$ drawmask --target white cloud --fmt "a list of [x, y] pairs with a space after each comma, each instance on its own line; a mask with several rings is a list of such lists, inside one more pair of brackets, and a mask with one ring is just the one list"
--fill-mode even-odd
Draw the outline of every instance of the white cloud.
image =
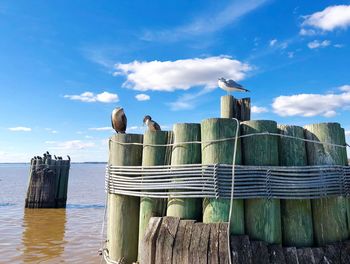
[[251, 112], [254, 113], [258, 114], [263, 113], [269, 112], [267, 111], [269, 110], [265, 107], [253, 106], [251, 108]]
[[343, 93], [335, 94], [336, 93], [328, 94], [300, 94], [288, 96], [280, 96], [275, 98], [272, 105], [275, 113], [281, 116], [301, 116], [308, 117], [317, 116], [332, 117], [336, 115], [338, 109], [348, 109], [350, 106], [350, 91], [347, 90], [347, 85], [339, 88]]
[[311, 49], [321, 48], [329, 46], [332, 43], [328, 40], [321, 41], [315, 40], [313, 41], [308, 43], [308, 47]]
[[332, 31], [337, 28], [342, 28], [346, 29], [350, 24], [350, 5], [339, 5], [335, 6], [330, 6], [326, 8], [322, 11], [314, 13], [310, 15], [306, 16], [302, 26], [308, 26], [313, 27], [319, 29], [323, 31]]
[[230, 4], [226, 6], [212, 9], [208, 13], [202, 14], [194, 19], [193, 21], [188, 24], [174, 28], [157, 31], [146, 31], [141, 38], [142, 39], [148, 41], [176, 41], [190, 36], [194, 36], [216, 32], [231, 24], [243, 16], [261, 6], [269, 0], [246, 0], [244, 1], [236, 1], [230, 2]]
[[45, 128], [45, 130], [53, 134], [57, 134], [59, 132], [51, 128]]
[[145, 94], [138, 94], [134, 97], [139, 101], [145, 101], [150, 100], [150, 96]]
[[342, 85], [344, 86], [340, 86], [339, 89], [342, 91], [346, 92], [350, 92], [350, 85]]
[[97, 94], [92, 93], [87, 91], [79, 95], [64, 95], [64, 97], [69, 99], [72, 100], [77, 100], [83, 102], [100, 102], [105, 103], [118, 102], [119, 100], [119, 98], [117, 94], [110, 93], [105, 91], [101, 93]]
[[32, 131], [32, 129], [28, 127], [25, 127], [20, 126], [16, 127], [12, 127], [7, 129], [14, 132], [28, 132]]
[[345, 131], [345, 135], [350, 137], [350, 130], [346, 130], [348, 131]]
[[57, 149], [71, 150], [75, 150], [80, 149], [78, 150], [94, 147], [96, 143], [92, 142], [79, 140], [72, 140], [68, 141], [58, 142], [54, 143], [56, 146], [52, 148]]
[[333, 46], [336, 48], [342, 48], [346, 45], [342, 44], [334, 44]]
[[289, 58], [293, 58], [295, 53], [293, 52], [289, 52], [287, 53], [288, 57]]
[[312, 36], [317, 34], [317, 33], [316, 31], [312, 29], [308, 29], [302, 28], [299, 32], [300, 35], [305, 36]]
[[115, 75], [123, 75], [127, 76], [127, 80], [123, 85], [124, 87], [140, 91], [147, 91], [149, 90], [162, 91], [187, 90], [195, 86], [204, 86], [207, 88], [213, 88], [217, 87], [217, 78], [222, 77], [231, 78], [238, 81], [243, 79], [248, 71], [252, 70], [251, 66], [245, 63], [235, 60], [228, 56], [216, 56], [214, 57], [187, 59], [172, 61], [158, 61], [142, 62], [136, 61], [125, 64], [116, 64], [115, 66], [116, 70]]
[[111, 131], [114, 129], [111, 127], [97, 127], [95, 128], [89, 128], [89, 130], [96, 131]]
[[269, 43], [270, 46], [274, 46], [277, 42], [277, 39], [272, 39]]

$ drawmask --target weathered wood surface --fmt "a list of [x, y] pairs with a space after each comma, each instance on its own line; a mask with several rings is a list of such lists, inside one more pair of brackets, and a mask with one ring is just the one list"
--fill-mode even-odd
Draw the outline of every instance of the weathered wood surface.
[[[167, 216], [178, 217], [182, 219], [191, 219], [200, 220], [201, 218], [202, 208], [201, 199], [197, 198], [169, 198], [167, 206]], [[201, 151], [200, 144], [180, 144], [174, 146], [172, 152], [171, 163], [172, 165], [191, 164], [197, 164], [201, 163]], [[173, 131], [174, 143], [197, 141], [201, 141], [201, 135], [200, 124], [192, 123], [180, 123], [174, 125]]]
[[[337, 197], [330, 197], [312, 200], [312, 208], [315, 244], [322, 246], [327, 244], [344, 240], [348, 238], [349, 234], [347, 222], [347, 198], [339, 196]], [[344, 153], [345, 149], [333, 146], [308, 142], [307, 145], [308, 165], [345, 165]], [[305, 136], [307, 139], [336, 144], [344, 144], [344, 131], [338, 123], [320, 123], [305, 126]]]
[[141, 241], [139, 251], [139, 259], [140, 263], [146, 264], [150, 264], [155, 262], [156, 246], [156, 242], [161, 224], [162, 222], [162, 218], [160, 217], [152, 217], [148, 222], [148, 226], [144, 233], [144, 235]]
[[283, 250], [282, 246], [280, 245], [269, 245], [268, 249], [269, 251], [270, 264], [286, 264], [285, 256]]
[[[313, 245], [313, 231], [312, 216], [311, 201], [307, 199], [294, 200], [281, 200], [282, 233], [283, 241], [283, 246], [288, 246], [305, 247]], [[279, 162], [280, 166], [307, 166], [307, 158], [305, 142], [297, 139], [283, 137], [279, 137]], [[304, 129], [298, 126], [278, 125], [279, 134], [300, 138], [304, 138]]]
[[172, 261], [172, 254], [175, 238], [180, 220], [179, 218], [173, 217], [164, 217], [162, 221], [162, 223], [159, 230], [159, 234], [156, 243], [156, 251], [155, 262], [156, 264], [171, 263]]
[[[109, 251], [109, 257], [115, 261], [120, 261], [122, 260], [127, 264], [137, 261], [138, 249], [138, 239], [139, 219], [139, 213], [140, 201], [139, 197], [134, 197], [115, 194], [108, 194], [108, 210], [107, 233], [107, 247]], [[142, 159], [142, 145], [118, 144], [118, 142], [123, 143], [143, 143], [143, 135], [135, 134], [116, 134], [111, 137], [109, 144], [109, 164], [120, 166], [137, 166], [141, 165]]]
[[250, 243], [249, 237], [245, 235], [240, 235], [236, 236], [231, 236], [231, 240], [230, 242], [231, 246], [232, 258], [232, 264], [237, 264], [244, 263], [251, 264], [252, 262], [252, 254], [253, 254]]
[[[66, 208], [67, 192], [68, 180], [70, 160], [60, 160], [52, 159], [51, 156], [45, 153], [43, 157], [36, 156], [35, 158], [31, 159], [28, 184], [27, 194], [25, 202], [25, 208]], [[67, 166], [63, 163], [67, 161]], [[65, 179], [61, 183], [61, 178]], [[64, 173], [60, 172], [64, 169]]]
[[[229, 263], [229, 255], [227, 240], [227, 223], [212, 223], [210, 224], [198, 223], [192, 220], [181, 220], [173, 217], [151, 218], [143, 240], [141, 259], [138, 263], [147, 264], [161, 263], [178, 264], [203, 263], [214, 264]], [[342, 243], [330, 244], [323, 247], [315, 248], [306, 247], [302, 248], [288, 247], [282, 247], [281, 245], [271, 244], [261, 241], [250, 241], [249, 237], [245, 235], [236, 236], [230, 235], [230, 248], [232, 264], [322, 264], [342, 264], [349, 263], [350, 255], [350, 241], [345, 241]]]
[[[233, 119], [223, 118], [213, 118], [204, 120], [201, 124], [201, 134], [203, 142], [227, 138], [232, 138], [236, 136], [237, 123]], [[233, 164], [234, 148], [235, 140], [230, 140], [226, 141], [207, 143], [202, 143], [202, 164], [214, 164], [218, 163], [225, 164]], [[203, 201], [203, 223], [228, 222], [229, 218], [230, 203], [230, 199], [216, 199], [212, 198], [208, 199], [206, 197]], [[232, 234], [244, 234], [244, 203], [242, 199], [234, 199], [232, 205], [232, 216], [230, 230]], [[235, 163], [238, 165], [241, 164], [241, 154], [240, 139], [237, 143], [236, 159]]]
[[250, 98], [235, 99], [232, 95], [226, 95], [221, 97], [221, 118], [236, 118], [240, 121], [245, 121], [250, 120], [251, 111], [251, 107]]
[[261, 241], [251, 241], [251, 246], [253, 254], [252, 255], [252, 263], [255, 264], [269, 264], [269, 260], [268, 243]]
[[189, 256], [191, 240], [194, 225], [195, 221], [191, 220], [182, 220], [179, 224], [176, 235], [174, 243], [172, 261], [173, 263], [177, 263], [190, 264], [189, 260]]
[[[168, 131], [146, 131], [144, 135], [143, 144], [142, 162], [142, 166], [165, 165], [167, 160], [167, 146], [154, 146], [157, 145], [164, 145], [168, 143]], [[151, 217], [160, 217], [165, 215], [166, 207], [166, 200], [147, 197], [141, 197], [140, 200], [139, 230], [139, 251], [140, 249], [140, 245], [149, 221]]]
[[[252, 239], [264, 241], [275, 244], [279, 244], [282, 242], [281, 225], [280, 200], [276, 199], [267, 199], [262, 198], [258, 199], [249, 199], [245, 200], [245, 223], [246, 233]], [[242, 138], [242, 161], [244, 165], [279, 166], [278, 147], [278, 138], [274, 136], [267, 136], [253, 136]], [[241, 134], [244, 135], [265, 132], [277, 133], [277, 124], [275, 121], [265, 120], [256, 120], [252, 121], [246, 121], [241, 123]]]
[[286, 264], [299, 264], [297, 252], [297, 249], [294, 247], [285, 247], [287, 248], [283, 248], [283, 250], [285, 257]]
[[42, 168], [38, 169], [33, 169], [31, 172], [30, 182], [28, 187], [27, 196], [25, 203], [25, 208], [56, 208], [56, 193], [57, 187], [56, 183], [57, 181], [57, 177], [56, 173], [52, 170], [47, 168]]

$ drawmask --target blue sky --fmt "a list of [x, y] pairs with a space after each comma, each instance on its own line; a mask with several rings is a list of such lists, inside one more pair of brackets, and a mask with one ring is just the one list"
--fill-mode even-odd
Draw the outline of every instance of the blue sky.
[[[350, 74], [350, 1], [280, 1], [274, 0], [217, 1], [25, 1], [2, 0], [0, 4], [0, 162], [23, 162], [48, 150], [59, 155], [71, 154], [73, 161], [107, 161], [107, 139], [113, 133], [110, 129], [110, 114], [114, 107], [123, 106], [127, 114], [129, 133], [143, 132], [142, 121], [144, 114], [149, 114], [166, 129], [171, 129], [172, 124], [179, 122], [199, 122], [206, 118], [219, 116], [219, 101], [224, 92], [216, 87], [216, 77], [234, 78], [253, 92], [249, 94], [253, 104], [253, 119], [270, 119], [286, 124], [304, 125], [311, 123], [336, 121], [341, 123], [350, 138]], [[235, 94], [241, 98], [247, 94]]]

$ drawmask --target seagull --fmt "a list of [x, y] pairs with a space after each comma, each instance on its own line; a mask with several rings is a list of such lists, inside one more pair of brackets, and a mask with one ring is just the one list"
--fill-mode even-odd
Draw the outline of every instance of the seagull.
[[160, 131], [161, 129], [161, 128], [158, 123], [152, 120], [151, 116], [147, 115], [146, 115], [143, 120], [143, 123], [148, 126], [149, 131]]
[[127, 119], [123, 108], [119, 107], [118, 107], [114, 109], [111, 116], [111, 121], [113, 129], [118, 133], [125, 133], [127, 125]]
[[230, 79], [228, 80], [224, 79], [226, 78], [220, 77], [222, 78], [218, 78], [218, 86], [224, 90], [227, 91], [228, 95], [231, 92], [237, 91], [240, 92], [248, 92], [250, 91], [246, 89], [241, 85]]

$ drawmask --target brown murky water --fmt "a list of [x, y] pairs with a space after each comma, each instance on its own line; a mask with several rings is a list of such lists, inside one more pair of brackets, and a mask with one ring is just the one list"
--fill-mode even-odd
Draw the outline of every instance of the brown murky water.
[[23, 209], [28, 180], [29, 165], [10, 165], [0, 164], [0, 263], [101, 263], [101, 258], [97, 252], [101, 245], [101, 228], [103, 219], [105, 194], [104, 189], [104, 177], [105, 165], [99, 164], [72, 164], [70, 172], [67, 207], [66, 209]]

